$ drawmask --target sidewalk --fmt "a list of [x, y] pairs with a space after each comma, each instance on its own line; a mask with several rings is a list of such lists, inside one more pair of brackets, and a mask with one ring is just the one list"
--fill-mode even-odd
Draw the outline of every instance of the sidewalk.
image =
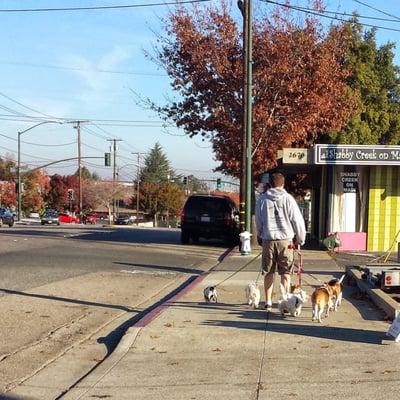
[[[300, 317], [281, 317], [275, 306], [271, 314], [262, 309], [254, 310], [245, 305], [244, 286], [258, 276], [260, 261], [256, 260], [218, 287], [219, 304], [204, 304], [202, 292], [205, 286], [217, 284], [253, 258], [258, 253], [254, 251], [252, 257], [243, 257], [235, 253], [227, 257], [213, 272], [201, 277], [181, 298], [176, 298], [151, 319], [151, 315], [128, 330], [115, 352], [95, 370], [67, 393], [62, 399], [90, 399], [97, 398], [170, 400], [207, 399], [266, 399], [270, 400], [307, 399], [314, 397], [341, 399], [398, 399], [400, 386], [400, 345], [385, 339], [388, 323], [383, 321], [383, 314], [370, 303], [354, 295], [355, 287], [346, 287], [343, 304], [337, 313], [333, 313], [320, 324], [311, 320], [311, 303], [307, 302]], [[303, 281], [306, 291], [310, 294], [314, 286], [335, 276], [340, 276], [343, 272], [324, 251], [304, 251], [305, 271]], [[45, 399], [52, 382], [38, 383], [36, 387], [20, 387], [14, 395]]]

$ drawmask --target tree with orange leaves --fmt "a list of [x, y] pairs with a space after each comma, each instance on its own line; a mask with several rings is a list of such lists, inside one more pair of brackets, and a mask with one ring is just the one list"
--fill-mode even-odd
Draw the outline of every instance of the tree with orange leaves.
[[[253, 173], [259, 174], [276, 164], [277, 150], [286, 147], [310, 147], [317, 139], [320, 134], [341, 129], [351, 116], [354, 102], [348, 92], [345, 80], [349, 73], [342, 63], [345, 52], [341, 30], [337, 28], [326, 33], [315, 18], [309, 16], [300, 24], [286, 11], [276, 11], [272, 16], [258, 15], [253, 23]], [[178, 7], [165, 21], [165, 36], [159, 36], [159, 45], [153, 58], [164, 68], [171, 79], [171, 85], [178, 96], [162, 106], [151, 105], [165, 120], [172, 121], [191, 137], [201, 135], [212, 143], [214, 154], [220, 164], [217, 170], [236, 177], [240, 176], [242, 152], [242, 114], [243, 58], [241, 30], [231, 15], [232, 11], [225, 0], [218, 6], [196, 7], [189, 9]]]

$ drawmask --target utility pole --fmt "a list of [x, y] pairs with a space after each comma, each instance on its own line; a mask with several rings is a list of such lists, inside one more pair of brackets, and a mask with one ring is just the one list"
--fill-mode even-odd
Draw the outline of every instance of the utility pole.
[[246, 215], [245, 211], [246, 205], [246, 169], [247, 129], [247, 108], [246, 104], [247, 98], [247, 87], [246, 83], [247, 71], [247, 64], [246, 60], [247, 58], [246, 47], [248, 31], [247, 27], [246, 6], [242, 0], [238, 0], [238, 6], [241, 12], [243, 19], [243, 49], [242, 47], [243, 55], [243, 71], [242, 110], [242, 144], [241, 165], [240, 188], [240, 202], [239, 206], [240, 218], [240, 227], [242, 232], [246, 230], [245, 223]]
[[252, 229], [251, 224], [252, 186], [252, 34], [252, 0], [238, 0], [238, 5], [243, 17], [243, 76], [244, 80], [243, 93], [243, 126], [242, 149], [242, 170], [240, 186], [240, 207], [241, 225], [242, 229], [251, 233]]
[[140, 187], [140, 158], [141, 154], [145, 154], [146, 153], [136, 152], [131, 153], [134, 155], [137, 155], [137, 176], [136, 195], [136, 224], [139, 225], [139, 207]]
[[82, 188], [82, 178], [81, 157], [81, 136], [80, 127], [81, 121], [76, 121], [75, 126], [74, 124], [74, 129], [77, 129], [77, 133], [78, 155], [78, 189], [79, 209], [79, 213], [82, 214], [82, 208], [83, 200], [82, 202], [83, 197]]
[[252, 97], [252, 40], [253, 35], [252, 26], [252, 0], [245, 0], [245, 12], [247, 23], [247, 42], [245, 47], [246, 55], [246, 59], [245, 61], [247, 66], [246, 85], [246, 145], [246, 211], [246, 222], [245, 226], [246, 230], [251, 233], [251, 224], [252, 188], [252, 116], [253, 118], [252, 105], [253, 100]]
[[116, 204], [115, 192], [116, 182], [116, 160], [117, 144], [116, 146], [117, 141], [123, 141], [120, 139], [107, 139], [108, 141], [113, 142], [112, 153], [113, 151], [113, 218], [115, 218]]

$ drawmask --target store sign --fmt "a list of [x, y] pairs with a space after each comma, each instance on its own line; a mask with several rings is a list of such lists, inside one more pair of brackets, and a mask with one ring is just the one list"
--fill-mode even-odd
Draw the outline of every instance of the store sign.
[[358, 183], [360, 174], [356, 172], [341, 172], [340, 174], [340, 178], [343, 185], [343, 192], [346, 193], [356, 193], [358, 188]]
[[311, 160], [312, 156], [312, 152], [310, 149], [300, 148], [284, 148], [283, 151], [283, 163], [286, 164], [309, 164]]
[[341, 145], [319, 144], [315, 146], [315, 164], [341, 164], [364, 165], [400, 165], [400, 146], [375, 146]]

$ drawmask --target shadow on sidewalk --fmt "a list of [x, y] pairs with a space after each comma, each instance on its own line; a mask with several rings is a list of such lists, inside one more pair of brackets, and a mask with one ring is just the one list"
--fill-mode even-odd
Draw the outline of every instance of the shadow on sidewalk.
[[372, 344], [381, 344], [386, 334], [380, 331], [373, 331], [361, 329], [326, 326], [315, 323], [312, 325], [305, 325], [297, 323], [289, 323], [289, 321], [285, 323], [283, 319], [279, 317], [281, 322], [277, 319], [270, 318], [267, 322], [242, 321], [232, 321], [210, 320], [204, 321], [203, 325], [223, 327], [239, 329], [255, 329], [275, 333], [282, 333], [294, 335], [342, 341], [357, 343]]
[[[303, 316], [296, 318], [288, 316], [283, 317], [277, 312], [273, 312], [268, 314], [261, 308], [256, 310], [248, 308], [245, 304], [238, 305], [222, 303], [217, 303], [175, 302], [173, 306], [181, 308], [195, 308], [200, 309], [204, 312], [210, 311], [211, 316], [218, 310], [233, 316], [236, 320], [216, 320], [209, 319], [204, 321], [201, 325], [224, 327], [240, 329], [260, 330], [269, 332], [282, 333], [342, 341], [371, 344], [381, 344], [385, 334], [380, 331], [376, 331], [352, 328], [339, 327], [322, 325], [316, 322], [311, 323], [310, 319]], [[303, 310], [310, 313], [311, 307], [306, 305]], [[380, 317], [367, 319], [382, 320]]]
[[[158, 270], [174, 272], [180, 273], [199, 274], [203, 273], [203, 271], [198, 269], [181, 267], [174, 266], [174, 267], [162, 265], [140, 264], [140, 263], [118, 262], [113, 262], [113, 264], [122, 265], [132, 267], [140, 267], [142, 268]], [[145, 270], [142, 271], [145, 272]]]
[[136, 312], [140, 311], [127, 306], [110, 304], [93, 302], [62, 297], [45, 295], [25, 292], [8, 289], [0, 288], [0, 292], [15, 295], [41, 299], [71, 303], [77, 305], [91, 306], [105, 308], [109, 308], [129, 312]]

